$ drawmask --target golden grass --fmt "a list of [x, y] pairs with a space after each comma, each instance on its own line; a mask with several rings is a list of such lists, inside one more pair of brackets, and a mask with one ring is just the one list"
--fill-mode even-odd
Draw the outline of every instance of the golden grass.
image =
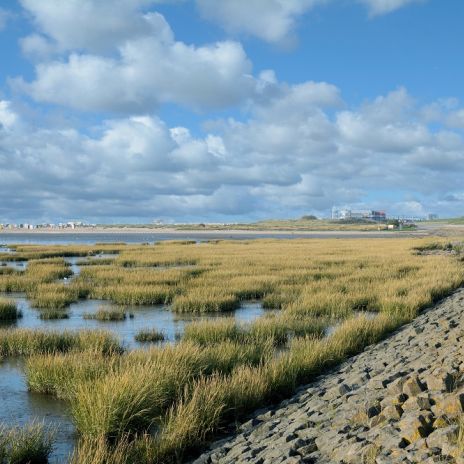
[[144, 431], [160, 420], [162, 415], [179, 397], [194, 379], [217, 371], [230, 372], [235, 366], [243, 364], [259, 364], [266, 355], [268, 347], [253, 346], [249, 347], [227, 343], [210, 348], [200, 348], [190, 344], [180, 344], [167, 350], [159, 349], [148, 353], [140, 352], [122, 359], [123, 368], [91, 381], [77, 382], [71, 404], [73, 417], [81, 434], [88, 436], [96, 436], [119, 437], [130, 431]]
[[263, 316], [252, 323], [244, 324], [237, 324], [233, 318], [222, 318], [218, 320], [192, 322], [185, 327], [183, 338], [185, 340], [193, 341], [202, 345], [210, 345], [226, 341], [232, 341], [242, 343], [262, 343], [268, 341], [272, 341], [275, 346], [283, 345], [288, 342], [290, 338], [297, 337], [307, 336], [311, 335], [317, 337], [322, 336], [328, 324], [326, 320], [307, 317], [303, 318], [298, 316], [295, 317], [285, 314]]

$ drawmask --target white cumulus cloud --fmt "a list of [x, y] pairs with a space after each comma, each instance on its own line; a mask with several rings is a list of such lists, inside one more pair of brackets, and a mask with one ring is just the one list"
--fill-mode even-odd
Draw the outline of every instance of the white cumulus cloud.
[[206, 18], [219, 23], [228, 31], [234, 33], [243, 33], [255, 36], [269, 42], [280, 42], [286, 40], [293, 34], [298, 17], [318, 5], [326, 3], [328, 0], [227, 0], [216, 1], [212, 0], [197, 0], [198, 7], [202, 15]]
[[232, 41], [225, 41], [198, 47], [190, 46], [178, 41], [161, 39], [156, 36], [148, 36], [128, 41], [118, 49], [118, 57], [106, 57], [88, 54], [71, 53], [67, 59], [41, 62], [36, 67], [36, 79], [31, 82], [26, 82], [21, 79], [14, 80], [13, 85], [29, 94], [38, 101], [59, 104], [82, 110], [136, 112], [153, 110], [161, 103], [176, 103], [196, 109], [224, 107], [242, 102], [254, 93], [255, 81], [251, 74], [252, 66], [240, 44]]
[[[219, 1], [213, 0], [196, 0], [199, 11], [206, 19], [216, 22], [229, 32], [254, 36], [271, 43], [283, 43], [294, 38], [300, 17], [308, 13], [316, 7], [337, 2], [334, 0], [223, 0]], [[366, 6], [370, 15], [375, 16], [387, 14], [413, 3], [426, 0], [348, 0], [354, 3], [360, 3]]]
[[411, 4], [420, 2], [426, 0], [358, 0], [368, 8], [370, 14], [373, 16], [381, 15], [389, 13]]
[[39, 102], [47, 102], [87, 111], [113, 111], [133, 113], [153, 110], [161, 103], [176, 103], [196, 109], [220, 108], [242, 103], [254, 93], [257, 82], [252, 75], [252, 65], [240, 43], [228, 40], [196, 46], [176, 40], [173, 32], [163, 16], [157, 12], [144, 10], [157, 2], [146, 0], [116, 0], [112, 2], [90, 0], [61, 2], [57, 0], [46, 0], [39, 2], [31, 0], [20, 0], [36, 24], [38, 31], [23, 38], [21, 43], [24, 53], [36, 59], [36, 78], [30, 82], [25, 82], [21, 77], [11, 80], [14, 87], [27, 93]]

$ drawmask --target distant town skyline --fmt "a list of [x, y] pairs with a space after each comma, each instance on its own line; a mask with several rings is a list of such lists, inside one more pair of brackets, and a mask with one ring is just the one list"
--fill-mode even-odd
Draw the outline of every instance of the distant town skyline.
[[83, 218], [90, 223], [149, 223], [159, 218], [168, 222], [247, 222], [270, 218], [295, 218], [307, 214], [330, 218], [332, 205], [346, 205], [357, 210], [387, 210], [392, 216], [425, 217], [430, 213], [445, 217], [464, 216], [464, 28], [464, 3], [454, 0], [236, 0], [4, 0], [0, 6], [0, 42], [3, 56], [0, 72], [0, 223], [57, 223]]

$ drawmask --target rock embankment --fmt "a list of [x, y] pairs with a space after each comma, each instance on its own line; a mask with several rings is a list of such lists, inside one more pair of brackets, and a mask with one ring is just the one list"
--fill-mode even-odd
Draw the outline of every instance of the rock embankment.
[[464, 412], [464, 289], [461, 289], [379, 344], [369, 347], [361, 354], [348, 360], [332, 372], [317, 378], [315, 382], [299, 389], [296, 395], [273, 408], [259, 411], [247, 422], [242, 425], [238, 434], [214, 444], [209, 451], [196, 460], [195, 464], [225, 464], [254, 463], [258, 464], [299, 463], [391, 464], [402, 463], [449, 463], [464, 464], [464, 454], [459, 435], [461, 416]]

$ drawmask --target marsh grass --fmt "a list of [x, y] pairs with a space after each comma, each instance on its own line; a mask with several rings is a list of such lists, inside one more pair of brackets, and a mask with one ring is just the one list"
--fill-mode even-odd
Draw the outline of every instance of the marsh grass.
[[232, 420], [240, 418], [257, 407], [283, 398], [290, 394], [298, 384], [307, 382], [325, 369], [340, 362], [348, 356], [357, 352], [366, 346], [377, 341], [387, 333], [397, 326], [397, 322], [390, 317], [381, 316], [376, 321], [362, 317], [350, 319], [337, 330], [334, 335], [325, 339], [304, 338], [295, 340], [287, 353], [264, 364], [254, 367], [239, 366], [228, 376], [213, 376], [209, 378], [203, 378], [194, 384], [193, 389], [185, 391], [181, 399], [167, 414], [153, 445], [159, 453], [156, 462], [162, 463], [175, 462], [178, 457], [187, 451], [203, 446], [213, 433]]
[[157, 285], [133, 283], [135, 284], [123, 284], [115, 286], [105, 287], [96, 287], [92, 290], [91, 295], [92, 297], [110, 300], [116, 304], [121, 305], [151, 305], [168, 304], [172, 299], [177, 289], [168, 285]]
[[464, 415], [461, 415], [458, 420], [458, 424], [459, 428], [458, 427], [457, 435], [455, 440], [458, 447], [461, 453], [464, 454]]
[[176, 312], [190, 312], [194, 313], [215, 312], [231, 311], [237, 309], [240, 304], [239, 298], [232, 293], [227, 289], [219, 289], [202, 286], [191, 288], [187, 295], [180, 295], [175, 298], [172, 305], [172, 310]]
[[69, 318], [69, 314], [67, 311], [59, 309], [44, 309], [39, 312], [39, 318], [43, 320], [50, 320], [67, 319]]
[[[47, 281], [53, 270], [0, 276], [0, 289], [20, 289], [38, 297], [54, 292], [79, 299], [88, 296], [110, 300], [118, 304], [172, 304], [173, 311], [202, 313], [231, 311], [247, 298], [261, 298], [265, 306], [279, 310], [246, 324], [238, 324], [231, 318], [187, 324], [184, 336], [177, 345], [157, 346], [122, 354], [109, 342], [100, 346], [75, 340], [47, 339], [43, 342], [23, 341], [19, 335], [0, 335], [0, 355], [27, 354], [27, 374], [29, 389], [67, 398], [81, 439], [76, 462], [95, 464], [109, 462], [169, 463], [182, 461], [188, 451], [200, 448], [216, 433], [232, 421], [238, 421], [255, 408], [281, 400], [291, 394], [297, 385], [310, 382], [318, 375], [383, 338], [402, 324], [410, 321], [421, 311], [464, 283], [464, 267], [456, 253], [415, 253], [413, 247], [427, 246], [427, 241], [404, 238], [400, 240], [288, 240], [223, 241], [198, 245], [170, 243], [152, 246], [117, 246], [119, 254], [112, 262], [88, 265], [69, 286], [71, 294], [54, 286], [58, 283]], [[19, 249], [20, 256], [39, 260], [40, 249]], [[335, 319], [339, 323], [331, 336], [323, 337], [324, 329]], [[356, 316], [360, 312], [374, 312], [376, 317]], [[172, 268], [180, 263], [189, 263], [189, 269]], [[62, 253], [66, 250], [50, 249], [45, 253]], [[44, 266], [61, 266], [57, 261]]]
[[121, 352], [122, 349], [117, 339], [109, 333], [101, 331], [90, 331], [68, 332], [45, 331], [32, 329], [0, 329], [0, 356], [30, 356], [36, 354], [66, 352], [73, 350], [82, 351], [89, 349], [104, 353]]
[[53, 449], [55, 432], [51, 429], [47, 428], [43, 423], [33, 422], [22, 427], [8, 428], [5, 426], [0, 426], [0, 462], [7, 464], [47, 464], [49, 456]]
[[22, 317], [22, 311], [18, 310], [15, 302], [11, 300], [7, 300], [0, 297], [0, 321], [13, 321], [17, 319]]
[[322, 336], [329, 322], [322, 319], [294, 317], [281, 314], [279, 315], [270, 315], [266, 317], [262, 317], [251, 323], [245, 324], [237, 324], [233, 318], [225, 318], [215, 321], [203, 321], [193, 322], [187, 325], [184, 330], [183, 339], [196, 342], [202, 345], [209, 345], [226, 341], [230, 341], [249, 344], [260, 343], [270, 340], [277, 346], [281, 346], [287, 343], [291, 338], [312, 335], [316, 337]]
[[143, 440], [139, 439], [134, 440], [134, 436], [130, 437], [128, 435], [121, 437], [115, 444], [109, 444], [106, 436], [90, 437], [84, 437], [79, 440], [71, 458], [71, 464], [123, 464], [146, 463], [152, 463], [154, 462], [148, 454], [141, 451]]
[[120, 308], [112, 308], [108, 309], [104, 308], [100, 308], [94, 313], [84, 313], [83, 316], [84, 319], [94, 319], [100, 321], [122, 321], [126, 319], [126, 313], [124, 309]]
[[30, 297], [32, 306], [41, 309], [62, 309], [77, 301], [79, 297], [79, 295], [75, 288], [69, 285], [54, 283], [47, 283], [45, 284], [39, 284], [31, 294]]
[[119, 437], [128, 432], [142, 432], [160, 421], [163, 414], [180, 396], [193, 380], [219, 372], [230, 372], [239, 365], [258, 365], [270, 355], [269, 345], [253, 346], [244, 346], [227, 342], [216, 346], [202, 348], [193, 344], [183, 343], [173, 346], [137, 352], [124, 357], [119, 371], [112, 372], [91, 382], [77, 382], [71, 404], [72, 413], [77, 427], [81, 434], [87, 436], [106, 436], [110, 438]]
[[165, 334], [162, 332], [156, 329], [143, 329], [138, 332], [134, 337], [137, 342], [142, 343], [153, 342], [157, 342], [164, 341], [165, 339]]
[[64, 399], [70, 399], [73, 395], [75, 387], [78, 383], [93, 381], [105, 376], [110, 372], [115, 372], [120, 369], [121, 355], [109, 355], [98, 350], [90, 349], [82, 351], [72, 351], [64, 353], [57, 352], [44, 354], [35, 354], [26, 359], [25, 368], [27, 383], [29, 390], [40, 393], [52, 395]]
[[63, 398], [68, 398], [72, 397], [76, 385], [93, 381], [104, 377], [110, 373], [116, 375], [128, 366], [135, 370], [151, 368], [155, 376], [157, 366], [170, 366], [174, 370], [176, 363], [189, 369], [192, 375], [209, 374], [215, 371], [230, 372], [236, 365], [245, 364], [256, 365], [272, 355], [271, 345], [266, 344], [245, 346], [229, 342], [225, 342], [213, 347], [203, 347], [187, 342], [182, 342], [176, 346], [154, 347], [149, 350], [137, 350], [121, 356], [118, 352], [114, 353], [98, 349], [75, 350], [62, 353], [58, 352], [34, 355], [30, 356], [26, 361], [26, 376], [29, 388], [33, 391], [50, 394]]

